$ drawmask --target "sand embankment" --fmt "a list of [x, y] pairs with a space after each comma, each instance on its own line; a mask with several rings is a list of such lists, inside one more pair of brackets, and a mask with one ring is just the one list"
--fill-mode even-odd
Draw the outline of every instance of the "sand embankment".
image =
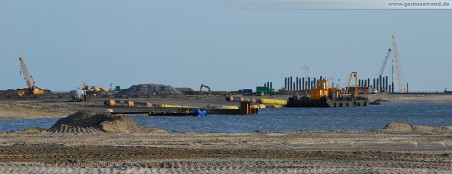
[[447, 173], [452, 171], [452, 131], [437, 132], [435, 128], [419, 127], [414, 125], [396, 124], [391, 124], [380, 130], [372, 131], [310, 131], [288, 132], [218, 133], [170, 132], [128, 133], [100, 132], [72, 133], [55, 133], [43, 131], [29, 132], [20, 131], [0, 134], [0, 173], [12, 173], [23, 172], [34, 173], [42, 171], [53, 173], [72, 173], [87, 172], [91, 173], [114, 172], [141, 172], [202, 173], [298, 173], [302, 172], [317, 173]]
[[452, 126], [444, 126], [436, 128], [398, 123], [389, 124], [380, 130], [366, 131], [345, 130], [339, 131], [323, 131], [271, 132], [223, 133], [167, 132], [156, 129], [143, 128], [128, 118], [90, 112], [79, 112], [61, 119], [49, 129], [31, 128], [21, 131], [0, 133], [0, 173], [78, 173], [82, 172], [87, 173], [198, 173], [301, 173], [305, 172], [314, 173], [449, 173], [452, 169]]

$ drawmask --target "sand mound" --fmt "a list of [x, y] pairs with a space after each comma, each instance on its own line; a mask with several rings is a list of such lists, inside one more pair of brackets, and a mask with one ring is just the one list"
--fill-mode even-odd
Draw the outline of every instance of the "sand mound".
[[143, 96], [162, 95], [178, 95], [183, 94], [174, 88], [174, 87], [166, 85], [158, 84], [140, 84], [138, 85], [134, 85], [127, 89], [119, 91], [116, 96], [120, 97], [129, 96]]
[[143, 128], [135, 122], [129, 118], [116, 116], [109, 114], [101, 114], [93, 112], [83, 112], [78, 112], [65, 118], [58, 120], [51, 128], [47, 130], [48, 132], [61, 133], [81, 133], [104, 132], [131, 133], [144, 132], [148, 132], [152, 131], [157, 132], [161, 132], [164, 130], [148, 128]]
[[413, 130], [413, 131], [422, 132], [430, 132], [434, 130], [434, 128], [432, 127], [427, 126], [423, 126], [411, 125], [411, 126]]
[[403, 123], [390, 123], [386, 125], [384, 129], [385, 131], [398, 132], [411, 132], [413, 130], [411, 126], [411, 125]]
[[452, 126], [442, 126], [440, 127], [435, 129], [436, 132], [443, 133], [452, 132]]
[[385, 128], [381, 129], [385, 132], [400, 133], [419, 133], [423, 134], [438, 133], [451, 133], [452, 131], [452, 126], [443, 126], [435, 128], [433, 127], [426, 126], [412, 125], [404, 123], [390, 123], [385, 126]]

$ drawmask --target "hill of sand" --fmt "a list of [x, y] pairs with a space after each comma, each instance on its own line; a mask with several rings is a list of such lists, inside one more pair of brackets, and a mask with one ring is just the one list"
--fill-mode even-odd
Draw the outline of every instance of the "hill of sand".
[[125, 117], [121, 117], [105, 113], [99, 113], [86, 111], [82, 111], [68, 116], [57, 121], [51, 128], [47, 130], [48, 132], [59, 133], [80, 133], [103, 132], [126, 133], [157, 132], [164, 130], [152, 128], [143, 128], [135, 122], [129, 118]]
[[426, 126], [412, 125], [404, 123], [389, 123], [381, 130], [385, 132], [396, 133], [418, 133], [423, 134], [442, 133], [451, 133], [452, 131], [452, 126], [447, 126], [435, 127], [437, 128]]

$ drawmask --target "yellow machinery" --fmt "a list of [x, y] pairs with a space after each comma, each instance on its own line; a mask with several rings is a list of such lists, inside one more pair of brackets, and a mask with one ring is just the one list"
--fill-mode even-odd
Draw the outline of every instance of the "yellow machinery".
[[28, 89], [29, 92], [27, 93], [23, 90], [18, 90], [17, 93], [19, 96], [30, 95], [44, 95], [45, 93], [45, 91], [37, 87], [35, 82], [32, 77], [28, 72], [28, 69], [22, 57], [20, 57], [19, 60], [21, 64], [21, 69], [20, 73], [24, 76], [24, 79], [27, 85]]
[[355, 79], [355, 86], [354, 91], [352, 95], [355, 96], [357, 96], [359, 90], [358, 87], [358, 72], [352, 72], [350, 75], [349, 82], [348, 80], [347, 90], [346, 88], [345, 94], [349, 94], [350, 86], [351, 80], [352, 82], [353, 76]]
[[[324, 79], [326, 80], [321, 80], [317, 81], [317, 88], [312, 90], [311, 91], [311, 95], [310, 99], [313, 100], [320, 100], [323, 98], [331, 97], [336, 98], [340, 97], [341, 92], [340, 91], [338, 88], [330, 88], [329, 85], [329, 80]], [[355, 89], [352, 95], [355, 96], [357, 96], [359, 88], [358, 90], [358, 86], [357, 84], [358, 80], [358, 72], [351, 72], [346, 91], [343, 93], [348, 94], [349, 94], [351, 82], [354, 77], [355, 83]]]
[[310, 99], [313, 100], [320, 100], [327, 97], [334, 96], [334, 98], [338, 98], [340, 93], [340, 90], [337, 88], [330, 88], [329, 85], [329, 80], [324, 79], [326, 80], [321, 80], [317, 81], [317, 89], [313, 89], [310, 93], [311, 95]]
[[266, 99], [262, 98], [257, 101], [261, 104], [279, 105], [283, 105], [281, 106], [287, 105], [287, 100], [283, 100], [271, 99]]
[[96, 88], [96, 86], [93, 86], [89, 87], [89, 85], [85, 82], [83, 82], [82, 89], [82, 90], [86, 90], [85, 91], [93, 94], [94, 93], [103, 92], [101, 91], [105, 91], [107, 90], [103, 87]]
[[[288, 100], [287, 107], [347, 107], [364, 106], [368, 106], [368, 98], [365, 96], [357, 96], [359, 88], [356, 83], [354, 88], [350, 87], [351, 82], [353, 77], [355, 78], [355, 82], [357, 83], [358, 76], [358, 72], [352, 72], [350, 76], [350, 80], [348, 82], [347, 90], [343, 93], [337, 88], [329, 88], [329, 80], [321, 80], [317, 81], [317, 88], [310, 91], [311, 95], [310, 97], [302, 96], [303, 97], [296, 96], [290, 97]], [[349, 92], [353, 92], [353, 95], [348, 94]]]

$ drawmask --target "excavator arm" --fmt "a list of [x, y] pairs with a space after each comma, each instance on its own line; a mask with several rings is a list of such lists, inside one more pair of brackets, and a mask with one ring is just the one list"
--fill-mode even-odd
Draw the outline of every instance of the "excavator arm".
[[208, 91], [209, 93], [211, 91], [210, 87], [206, 85], [202, 84], [201, 83], [200, 91], [202, 91], [202, 88], [206, 88]]

